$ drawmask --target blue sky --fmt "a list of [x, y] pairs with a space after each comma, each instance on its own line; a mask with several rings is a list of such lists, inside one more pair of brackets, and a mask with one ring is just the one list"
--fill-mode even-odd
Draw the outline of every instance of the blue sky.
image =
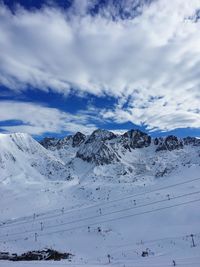
[[89, 133], [98, 128], [102, 128], [120, 132], [133, 128], [138, 128], [147, 132], [154, 136], [172, 134], [180, 136], [200, 136], [200, 45], [199, 15], [200, 4], [194, 0], [176, 0], [172, 2], [165, 0], [126, 0], [118, 1], [106, 0], [102, 1], [90, 0], [75, 1], [71, 0], [47, 1], [26, 0], [17, 1], [5, 0], [0, 3], [0, 132], [26, 132], [38, 138], [45, 136], [63, 136], [79, 131]]

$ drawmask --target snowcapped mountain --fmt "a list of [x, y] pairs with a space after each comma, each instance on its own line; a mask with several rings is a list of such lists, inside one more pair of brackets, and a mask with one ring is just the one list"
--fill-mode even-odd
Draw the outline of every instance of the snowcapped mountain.
[[99, 129], [94, 131], [91, 135], [87, 136], [79, 132], [74, 135], [68, 136], [62, 139], [52, 138], [46, 138], [39, 143], [30, 136], [26, 134], [19, 133], [13, 134], [0, 134], [0, 159], [1, 181], [23, 174], [25, 178], [44, 179], [63, 180], [76, 178], [80, 180], [87, 175], [88, 180], [112, 178], [116, 183], [122, 180], [128, 182], [139, 179], [144, 176], [153, 177], [157, 177], [166, 176], [173, 172], [177, 172], [184, 166], [190, 167], [194, 165], [200, 165], [200, 139], [188, 137], [182, 139], [175, 136], [168, 136], [164, 138], [152, 138], [148, 135], [138, 130], [131, 130], [121, 135], [117, 135], [109, 131]]
[[[138, 130], [132, 130], [128, 131], [122, 135], [117, 135], [109, 131], [99, 129], [94, 131], [91, 135], [87, 137], [80, 133], [61, 139], [44, 139], [41, 143], [44, 147], [54, 152], [54, 155], [60, 157], [62, 161], [66, 162], [66, 166], [68, 166], [69, 177], [78, 176], [85, 176], [85, 170], [87, 170], [87, 176], [93, 179], [98, 179], [109, 177], [115, 177], [115, 179], [121, 179], [129, 181], [133, 179], [138, 179], [143, 176], [146, 175], [153, 177], [165, 176], [175, 171], [179, 171], [184, 166], [190, 167], [193, 165], [200, 165], [200, 139], [188, 137], [182, 139], [175, 136], [162, 137], [153, 139], [148, 135]], [[77, 141], [74, 146], [74, 139], [77, 139]], [[84, 169], [80, 171], [80, 165]]]
[[13, 179], [20, 176], [22, 179], [22, 176], [27, 179], [34, 179], [38, 180], [46, 178], [53, 179], [53, 180], [60, 179], [67, 179], [66, 174], [66, 167], [61, 159], [55, 158], [52, 153], [47, 150], [36, 141], [32, 137], [27, 134], [19, 133], [13, 134], [0, 134], [0, 173], [1, 171], [0, 181], [8, 180]]
[[[173, 266], [173, 259], [181, 266], [191, 266], [190, 262], [199, 264], [199, 255], [200, 239], [199, 226], [200, 214], [199, 210], [200, 180], [199, 174], [200, 168], [200, 139], [188, 137], [183, 139], [172, 136], [168, 136], [164, 138], [152, 138], [148, 135], [138, 130], [131, 130], [121, 135], [99, 129], [87, 136], [79, 133], [61, 139], [53, 138], [46, 138], [39, 143], [27, 134], [0, 134], [0, 193], [1, 197], [0, 216], [0, 251], [19, 254], [29, 251], [42, 251], [49, 248], [74, 255], [70, 262], [51, 262], [51, 266], [59, 266], [64, 264], [76, 267], [81, 265], [98, 267], [108, 263], [108, 255], [111, 255], [111, 266]], [[0, 266], [5, 267], [9, 266], [21, 267], [23, 263], [0, 261]], [[41, 262], [32, 262], [29, 266], [41, 266]], [[192, 242], [191, 234], [194, 234], [195, 247]], [[49, 263], [42, 262], [42, 266], [49, 266]]]

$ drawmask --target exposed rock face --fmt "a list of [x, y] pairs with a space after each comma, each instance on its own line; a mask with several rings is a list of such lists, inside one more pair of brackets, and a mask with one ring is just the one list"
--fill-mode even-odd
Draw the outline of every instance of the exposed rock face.
[[183, 138], [183, 141], [184, 145], [200, 146], [200, 139], [193, 137], [185, 137], [187, 138]]
[[91, 143], [95, 141], [104, 141], [113, 139], [117, 137], [115, 134], [109, 131], [100, 129], [98, 129], [94, 131], [87, 140], [86, 143]]
[[46, 137], [39, 143], [47, 149], [53, 150], [58, 149], [60, 149], [65, 146], [72, 142], [72, 136], [70, 136], [72, 135], [68, 136], [62, 139], [56, 138], [52, 138]]
[[160, 138], [155, 138], [154, 141], [154, 145], [158, 145], [160, 141], [160, 140], [164, 140]]
[[121, 140], [123, 144], [124, 148], [131, 150], [129, 149], [133, 148], [131, 149], [147, 147], [151, 144], [151, 137], [145, 133], [139, 130], [131, 130], [127, 132], [122, 136]]
[[58, 139], [51, 137], [45, 137], [40, 143], [41, 145], [47, 149], [48, 149], [53, 146], [56, 146], [58, 142]]
[[154, 140], [154, 144], [157, 145], [156, 151], [166, 150], [173, 151], [171, 150], [181, 149], [183, 148], [183, 144], [182, 140], [176, 137], [177, 136], [170, 135], [165, 138], [159, 137], [161, 138], [157, 138]]
[[76, 157], [88, 162], [92, 162], [96, 164], [97, 165], [101, 165], [113, 163], [119, 161], [119, 160], [115, 152], [109, 147], [105, 144], [100, 142], [96, 142], [92, 147], [91, 150], [87, 144], [77, 152]]
[[95, 163], [96, 165], [100, 165], [109, 164], [115, 162], [119, 160], [117, 155], [110, 145], [109, 146], [109, 141], [117, 137], [114, 133], [104, 130], [98, 129], [93, 132], [86, 141], [83, 145], [78, 151], [76, 155], [76, 157], [80, 158], [85, 161]]
[[80, 132], [77, 132], [72, 138], [72, 145], [73, 147], [77, 147], [81, 145], [86, 139], [86, 136]]
[[97, 140], [96, 142], [96, 140], [91, 143], [85, 143], [84, 146], [79, 149], [76, 155], [76, 157], [80, 158], [85, 161], [94, 163], [97, 165], [101, 165], [108, 164], [119, 161], [119, 160], [116, 153], [115, 152], [109, 145], [101, 141]]
[[57, 138], [51, 138], [47, 137], [43, 139], [40, 143], [43, 146], [47, 149], [53, 150], [57, 149], [58, 151], [59, 149], [67, 147], [67, 146], [78, 147], [86, 140], [86, 136], [80, 132], [78, 132], [74, 135], [72, 135], [66, 136], [67, 137], [61, 139]]

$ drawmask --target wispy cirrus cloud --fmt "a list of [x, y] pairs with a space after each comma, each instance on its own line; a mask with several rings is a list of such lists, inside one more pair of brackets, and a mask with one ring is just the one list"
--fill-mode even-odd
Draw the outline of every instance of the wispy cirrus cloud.
[[[93, 1], [84, 1], [84, 5], [78, 10], [77, 5], [69, 11], [64, 12], [57, 8], [47, 7], [39, 10], [29, 11], [20, 8], [13, 14], [2, 4], [0, 10], [0, 83], [9, 87], [13, 90], [25, 90], [27, 84], [45, 91], [50, 89], [68, 95], [72, 86], [80, 92], [89, 93], [96, 95], [110, 95], [118, 99], [118, 104], [112, 107], [106, 107], [101, 114], [104, 119], [111, 119], [117, 122], [131, 121], [136, 124], [145, 124], [150, 129], [170, 130], [181, 127], [200, 127], [200, 115], [199, 111], [200, 95], [200, 23], [196, 18], [196, 13], [200, 6], [199, 0], [174, 0], [173, 2], [166, 0], [152, 2], [150, 6], [144, 6], [140, 15], [133, 19], [123, 20], [111, 20], [109, 15], [113, 9], [105, 10], [95, 17], [86, 13], [87, 5]], [[133, 1], [127, 1], [127, 8], [131, 7]]]

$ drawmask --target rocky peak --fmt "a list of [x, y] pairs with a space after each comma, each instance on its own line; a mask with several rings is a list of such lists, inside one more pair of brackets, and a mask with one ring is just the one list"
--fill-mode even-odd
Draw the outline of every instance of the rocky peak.
[[48, 149], [53, 146], [54, 146], [58, 143], [59, 139], [52, 137], [45, 137], [41, 142], [40, 140], [40, 144], [47, 149]]
[[76, 155], [76, 157], [80, 158], [85, 161], [94, 163], [97, 165], [102, 165], [112, 163], [118, 161], [118, 156], [109, 144], [109, 141], [117, 137], [115, 134], [106, 130], [97, 129], [91, 134], [85, 143], [81, 146]]
[[154, 143], [156, 145], [157, 145], [156, 151], [167, 150], [171, 151], [177, 149], [181, 149], [183, 148], [183, 144], [182, 140], [175, 136], [171, 135], [168, 136], [164, 138], [160, 137], [161, 138], [155, 138]]
[[117, 137], [115, 134], [109, 131], [101, 129], [98, 129], [94, 131], [90, 136], [86, 142], [87, 143], [91, 143], [96, 140], [100, 141], [104, 141], [113, 139]]
[[151, 137], [147, 134], [139, 130], [135, 130], [133, 129], [129, 131], [128, 131], [122, 135], [122, 139], [123, 145], [124, 147], [130, 149], [130, 148], [134, 149], [137, 148], [141, 148], [149, 146], [151, 143]]
[[85, 135], [80, 132], [77, 132], [72, 138], [72, 146], [74, 147], [78, 147], [79, 146], [85, 141], [86, 137]]
[[94, 142], [90, 143], [85, 143], [78, 151], [76, 155], [76, 157], [80, 158], [85, 161], [93, 163], [97, 165], [101, 165], [113, 163], [119, 161], [117, 154], [115, 152], [109, 145], [104, 142], [100, 140], [95, 140]]
[[200, 139], [193, 137], [189, 137], [189, 136], [185, 138], [183, 138], [183, 141], [184, 145], [200, 146]]
[[47, 149], [53, 150], [58, 149], [58, 150], [62, 148], [67, 145], [69, 145], [70, 142], [71, 144], [72, 137], [71, 135], [61, 139], [52, 137], [51, 138], [47, 137], [46, 137], [41, 141], [40, 142], [41, 145]]

